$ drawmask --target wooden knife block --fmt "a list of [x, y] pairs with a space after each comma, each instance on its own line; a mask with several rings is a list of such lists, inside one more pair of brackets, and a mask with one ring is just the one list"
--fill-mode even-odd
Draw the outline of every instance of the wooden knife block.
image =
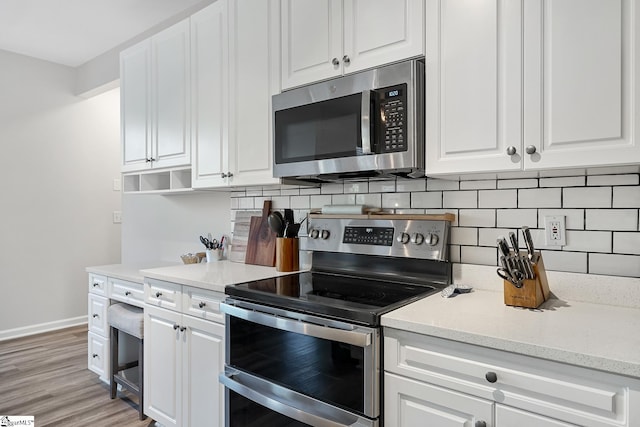
[[550, 292], [543, 260], [542, 256], [540, 252], [534, 253], [534, 263], [532, 264], [535, 275], [535, 279], [524, 279], [522, 288], [517, 288], [509, 281], [504, 280], [504, 302], [506, 305], [529, 308], [537, 308], [544, 302], [549, 299]]

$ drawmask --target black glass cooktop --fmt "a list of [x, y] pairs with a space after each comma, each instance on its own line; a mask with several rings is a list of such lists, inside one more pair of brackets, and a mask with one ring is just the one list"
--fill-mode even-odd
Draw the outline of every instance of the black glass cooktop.
[[381, 315], [437, 291], [434, 286], [402, 283], [335, 274], [316, 272], [304, 272], [290, 275], [226, 286], [225, 293], [234, 297], [286, 309], [374, 326], [379, 326]]

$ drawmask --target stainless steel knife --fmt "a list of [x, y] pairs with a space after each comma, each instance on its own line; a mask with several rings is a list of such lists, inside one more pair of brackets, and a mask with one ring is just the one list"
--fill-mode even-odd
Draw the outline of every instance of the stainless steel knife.
[[523, 225], [522, 229], [524, 238], [528, 253], [529, 261], [533, 261], [535, 253], [535, 249], [533, 241], [529, 227]]

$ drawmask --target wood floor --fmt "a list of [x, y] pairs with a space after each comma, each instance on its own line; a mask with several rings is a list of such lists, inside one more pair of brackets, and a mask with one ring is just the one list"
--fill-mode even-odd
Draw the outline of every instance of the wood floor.
[[0, 415], [34, 415], [36, 427], [56, 426], [73, 427], [104, 426], [143, 427], [156, 425], [150, 418], [138, 421], [137, 400], [133, 395], [131, 400], [121, 393], [114, 400], [110, 399], [108, 386], [98, 379], [97, 375], [87, 369], [87, 326], [80, 326], [33, 336], [0, 342]]

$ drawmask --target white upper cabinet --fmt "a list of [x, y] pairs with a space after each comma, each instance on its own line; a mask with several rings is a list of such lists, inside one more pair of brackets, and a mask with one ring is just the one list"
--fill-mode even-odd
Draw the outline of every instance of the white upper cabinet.
[[185, 20], [130, 48], [121, 53], [121, 105], [123, 157], [123, 172], [188, 165], [190, 161], [188, 66], [189, 62], [189, 21]]
[[424, 2], [420, 0], [282, 0], [282, 88], [285, 89], [335, 77], [345, 73], [350, 73], [413, 57], [424, 55]]
[[536, 152], [532, 155], [524, 154], [524, 168], [550, 168], [572, 166], [610, 165], [640, 162], [640, 113], [640, 45], [637, 32], [640, 28], [640, 4], [634, 0], [537, 0], [525, 2], [524, 41], [524, 117], [524, 148]]
[[635, 0], [534, 0], [523, 2], [500, 0], [479, 0], [472, 3], [459, 0], [426, 0], [426, 164], [427, 174], [454, 174], [458, 173], [581, 167], [636, 163], [640, 161], [640, 140], [634, 136], [640, 124], [640, 115], [632, 113], [639, 108], [639, 78], [640, 44], [633, 43], [640, 16]]
[[192, 17], [193, 140], [195, 152], [193, 179], [193, 188], [205, 188], [279, 183], [272, 175], [271, 95], [279, 92], [279, 1], [249, 0], [235, 1], [219, 0]]
[[191, 17], [191, 54], [192, 64], [191, 68], [192, 94], [192, 139], [194, 154], [192, 173], [194, 187], [221, 186], [227, 184], [226, 173], [229, 169], [227, 140], [229, 136], [228, 115], [229, 92], [228, 57], [228, 28], [227, 24], [228, 8], [228, 0], [219, 0]]

